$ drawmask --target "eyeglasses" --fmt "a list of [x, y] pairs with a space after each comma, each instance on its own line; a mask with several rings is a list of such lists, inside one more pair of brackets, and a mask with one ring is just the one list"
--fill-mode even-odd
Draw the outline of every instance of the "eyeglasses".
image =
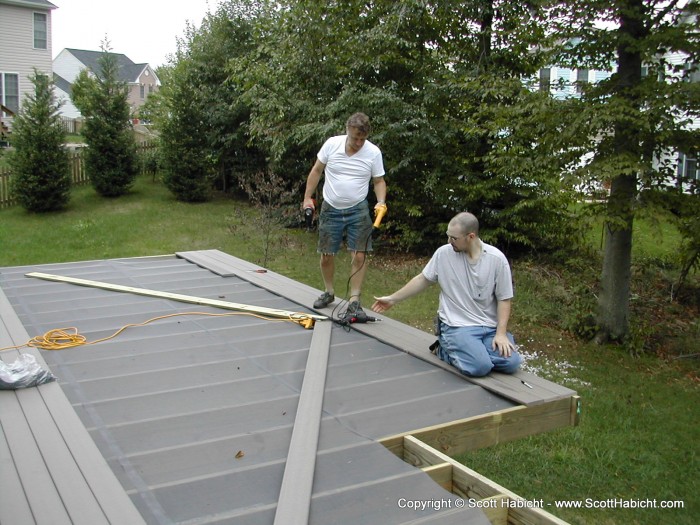
[[471, 234], [472, 233], [469, 233], [463, 236], [458, 236], [460, 237], [450, 235], [446, 232], [447, 237], [449, 242], [455, 242], [459, 240], [464, 238], [468, 238]]

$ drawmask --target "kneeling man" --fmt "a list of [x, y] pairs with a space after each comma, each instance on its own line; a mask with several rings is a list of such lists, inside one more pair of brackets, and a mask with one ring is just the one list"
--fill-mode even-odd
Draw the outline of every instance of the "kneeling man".
[[389, 309], [395, 304], [423, 291], [436, 281], [440, 286], [438, 317], [439, 346], [436, 354], [444, 361], [459, 369], [463, 374], [474, 377], [484, 376], [493, 370], [505, 373], [513, 373], [518, 370], [522, 360], [516, 349], [512, 334], [507, 331], [513, 295], [513, 286], [510, 266], [504, 254], [495, 247], [485, 243], [479, 237], [479, 222], [472, 213], [458, 213], [450, 222], [447, 231], [448, 243], [438, 248], [422, 272], [393, 294], [376, 298], [371, 310], [381, 313]]

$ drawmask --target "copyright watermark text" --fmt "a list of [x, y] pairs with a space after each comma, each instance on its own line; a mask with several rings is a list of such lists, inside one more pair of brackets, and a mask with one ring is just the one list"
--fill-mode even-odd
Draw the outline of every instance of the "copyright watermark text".
[[399, 498], [396, 505], [400, 508], [424, 511], [428, 510], [439, 511], [446, 509], [463, 508], [493, 509], [502, 508], [534, 508], [547, 510], [551, 508], [562, 509], [562, 508], [599, 509], [685, 509], [684, 500], [629, 499], [615, 498], [600, 500], [588, 498], [584, 500], [559, 500], [552, 503], [546, 503], [541, 499], [532, 499], [534, 500], [502, 498], [475, 500], [477, 499], [446, 498], [434, 499], [417, 499]]

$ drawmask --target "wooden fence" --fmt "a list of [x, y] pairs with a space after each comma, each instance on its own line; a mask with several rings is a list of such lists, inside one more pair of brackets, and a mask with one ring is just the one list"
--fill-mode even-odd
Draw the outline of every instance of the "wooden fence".
[[84, 122], [82, 118], [61, 117], [61, 124], [65, 132], [71, 134], [78, 134], [81, 132]]
[[[85, 170], [84, 161], [82, 153], [79, 149], [78, 151], [69, 153], [72, 184], [77, 186], [82, 185], [89, 184], [89, 177]], [[16, 204], [16, 198], [11, 194], [10, 182], [12, 175], [10, 168], [6, 168], [0, 167], [0, 208], [5, 208]], [[146, 143], [138, 146], [136, 150], [140, 153], [153, 150], [158, 147], [152, 143]]]

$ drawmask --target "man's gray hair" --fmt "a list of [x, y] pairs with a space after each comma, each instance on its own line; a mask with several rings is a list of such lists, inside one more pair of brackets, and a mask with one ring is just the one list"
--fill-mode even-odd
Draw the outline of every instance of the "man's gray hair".
[[477, 218], [472, 214], [468, 212], [461, 212], [454, 217], [450, 222], [458, 226], [464, 234], [475, 233], [478, 237], [479, 231], [479, 223]]
[[369, 117], [365, 114], [361, 112], [357, 112], [349, 117], [346, 123], [346, 127], [349, 128], [351, 127], [356, 129], [365, 135], [369, 135], [371, 127]]

